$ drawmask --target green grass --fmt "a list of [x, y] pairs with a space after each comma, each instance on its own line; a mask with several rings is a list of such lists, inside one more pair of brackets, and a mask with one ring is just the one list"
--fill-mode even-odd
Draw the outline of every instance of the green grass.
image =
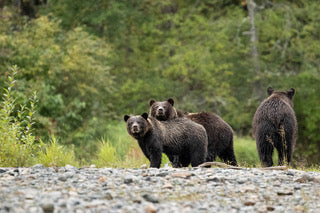
[[120, 160], [124, 160], [127, 154], [132, 148], [136, 147], [137, 143], [127, 132], [126, 127], [126, 123], [123, 121], [116, 121], [114, 122], [110, 122], [107, 126], [107, 131], [105, 136], [104, 136], [116, 150], [116, 155], [119, 159]]
[[69, 164], [69, 165], [78, 166], [78, 163], [75, 157], [75, 155], [73, 149], [68, 149], [57, 142], [54, 136], [51, 136], [51, 139], [49, 143], [45, 144], [41, 141], [41, 151], [39, 151], [36, 157], [37, 161], [37, 163], [43, 164], [44, 166], [51, 167], [61, 167], [66, 165]]
[[[234, 147], [235, 153], [239, 166], [248, 167], [261, 167], [261, 165], [258, 153], [256, 146], [256, 142], [253, 138], [246, 136], [248, 137], [236, 137], [235, 135], [234, 140]], [[273, 163], [275, 167], [278, 163], [278, 154], [275, 148], [272, 159], [273, 157]]]
[[234, 149], [237, 161], [240, 167], [241, 166], [248, 167], [252, 167], [261, 166], [258, 154], [256, 147], [256, 143], [252, 138], [248, 137], [234, 137]]
[[[96, 166], [101, 167], [131, 168], [140, 168], [141, 165], [146, 164], [148, 167], [150, 164], [149, 160], [145, 157], [140, 148], [136, 140], [131, 137], [127, 132], [125, 122], [112, 122], [107, 125], [107, 130], [106, 137], [107, 142], [103, 139], [101, 140], [99, 148], [94, 161], [93, 162]], [[162, 166], [169, 162], [167, 157], [164, 153], [162, 156]]]

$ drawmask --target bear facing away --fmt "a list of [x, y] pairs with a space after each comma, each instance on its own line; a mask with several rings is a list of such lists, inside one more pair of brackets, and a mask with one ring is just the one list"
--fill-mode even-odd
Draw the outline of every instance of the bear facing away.
[[233, 131], [231, 127], [221, 118], [217, 115], [213, 113], [204, 112], [196, 113], [183, 113], [175, 109], [174, 104], [174, 100], [171, 98], [166, 101], [159, 101], [151, 100], [149, 101], [150, 109], [150, 116], [154, 117], [161, 121], [172, 120], [180, 117], [184, 117], [189, 119], [201, 125], [205, 128], [207, 134], [208, 140], [208, 154], [206, 158], [206, 162], [211, 162], [215, 160], [217, 156], [225, 162], [235, 166], [237, 165], [236, 157], [235, 157], [233, 145]]
[[127, 124], [127, 130], [130, 135], [137, 140], [140, 147], [144, 154], [150, 160], [150, 167], [160, 168], [162, 153], [165, 153], [168, 157], [177, 155], [183, 167], [187, 167], [190, 163], [194, 167], [199, 165], [204, 162], [207, 152], [207, 136], [204, 127], [188, 119], [184, 118], [175, 119], [170, 121], [165, 121], [161, 122], [152, 117], [148, 117], [148, 113], [144, 113], [141, 115], [133, 116], [125, 115], [124, 120]]
[[256, 110], [253, 120], [253, 136], [255, 137], [257, 149], [262, 165], [268, 167], [273, 166], [272, 155], [275, 147], [278, 153], [278, 165], [283, 165], [285, 160], [289, 164], [290, 164], [294, 149], [297, 131], [297, 123], [295, 113], [293, 109], [293, 101], [292, 101], [295, 91], [293, 88], [285, 92], [281, 91], [274, 91], [271, 86], [267, 90], [268, 94], [268, 98], [265, 99]]

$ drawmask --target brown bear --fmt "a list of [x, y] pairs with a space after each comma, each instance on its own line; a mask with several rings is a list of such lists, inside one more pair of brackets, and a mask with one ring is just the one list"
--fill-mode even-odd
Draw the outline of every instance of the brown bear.
[[144, 154], [150, 160], [150, 167], [160, 168], [162, 153], [164, 153], [168, 156], [179, 156], [179, 161], [183, 167], [187, 167], [190, 163], [194, 167], [199, 165], [204, 162], [207, 154], [207, 136], [204, 127], [186, 118], [182, 118], [161, 122], [152, 117], [148, 117], [148, 113], [144, 113], [140, 116], [133, 116], [125, 115], [124, 120], [127, 124], [127, 130], [130, 135], [137, 140], [140, 147]]
[[254, 116], [252, 126], [253, 124], [253, 135], [256, 141], [257, 150], [261, 161], [262, 165], [268, 167], [273, 166], [272, 154], [275, 147], [278, 152], [278, 165], [283, 165], [285, 160], [289, 164], [290, 164], [295, 145], [297, 130], [297, 123], [295, 113], [293, 109], [293, 101], [292, 101], [295, 91], [293, 88], [285, 92], [281, 91], [274, 91], [271, 86], [267, 89], [268, 97], [260, 105], [257, 109]]
[[185, 117], [197, 123], [202, 125], [205, 129], [207, 134], [208, 140], [208, 154], [206, 158], [206, 162], [211, 162], [215, 160], [217, 156], [225, 162], [235, 166], [237, 165], [236, 159], [233, 146], [233, 131], [231, 127], [221, 118], [217, 115], [213, 113], [204, 112], [196, 113], [183, 113], [175, 109], [174, 104], [174, 100], [171, 98], [166, 101], [158, 102], [160, 101], [151, 100], [149, 101], [150, 111], [150, 116], [154, 117], [161, 121], [171, 120], [177, 118], [181, 117]]

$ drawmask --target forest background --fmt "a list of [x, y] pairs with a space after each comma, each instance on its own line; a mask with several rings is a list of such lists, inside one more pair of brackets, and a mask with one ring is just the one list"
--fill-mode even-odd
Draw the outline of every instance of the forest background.
[[[148, 0], [76, 0], [0, 0], [0, 88], [8, 88], [8, 78], [12, 65], [17, 65], [18, 69], [11, 93], [16, 106], [25, 106], [30, 110], [30, 101], [26, 98], [37, 92], [37, 102], [35, 109], [33, 127], [34, 141], [52, 144], [57, 139], [62, 146], [75, 153], [75, 159], [80, 165], [94, 163], [97, 156], [103, 157], [107, 153], [117, 156], [117, 160], [130, 162], [135, 158], [144, 158], [134, 140], [128, 136], [123, 118], [124, 114], [140, 114], [149, 110], [148, 101], [152, 99], [161, 101], [173, 97], [179, 110], [193, 112], [207, 111], [216, 113], [231, 125], [235, 133], [235, 145], [238, 161], [249, 161], [243, 157], [248, 152], [256, 153], [251, 124], [254, 113], [260, 102], [267, 96], [266, 90], [269, 85], [278, 90], [287, 90], [295, 87], [294, 107], [299, 127], [294, 162], [304, 165], [319, 164], [320, 151], [320, 67], [320, 5], [318, 0], [164, 0], [160, 1]], [[10, 116], [21, 117], [18, 108], [13, 108]], [[109, 159], [105, 159], [105, 163], [112, 166], [117, 164]], [[1, 97], [7, 97], [8, 90], [1, 90]], [[27, 112], [26, 119], [31, 116]]]

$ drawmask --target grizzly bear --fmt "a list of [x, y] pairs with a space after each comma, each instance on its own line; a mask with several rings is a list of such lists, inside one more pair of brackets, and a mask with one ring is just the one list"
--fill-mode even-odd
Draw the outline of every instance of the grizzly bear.
[[293, 109], [293, 97], [296, 91], [292, 88], [286, 92], [280, 91], [275, 91], [271, 86], [267, 90], [268, 96], [260, 105], [257, 109], [254, 116], [252, 125], [253, 127], [253, 135], [256, 141], [257, 149], [262, 165], [268, 167], [273, 166], [272, 154], [276, 147], [278, 154], [278, 165], [283, 165], [285, 160], [289, 164], [290, 164], [295, 145], [297, 130], [297, 123], [295, 113]]
[[208, 140], [208, 153], [206, 159], [207, 162], [211, 162], [215, 160], [217, 155], [221, 160], [227, 163], [236, 166], [237, 164], [233, 146], [233, 131], [231, 127], [221, 118], [217, 115], [213, 113], [204, 112], [196, 113], [183, 113], [180, 111], [175, 109], [174, 104], [174, 100], [171, 98], [166, 101], [161, 101], [149, 100], [150, 112], [150, 116], [154, 117], [161, 121], [165, 121], [175, 119], [180, 117], [184, 117], [189, 119], [201, 125], [205, 128], [207, 134]]
[[204, 127], [188, 119], [184, 118], [175, 119], [173, 120], [160, 122], [156, 118], [148, 117], [148, 113], [144, 113], [140, 116], [133, 116], [125, 115], [124, 120], [127, 124], [127, 130], [130, 135], [137, 140], [140, 147], [144, 154], [150, 160], [150, 167], [160, 168], [162, 153], [164, 153], [169, 157], [171, 161], [175, 161], [171, 156], [179, 156], [179, 161], [183, 167], [187, 167], [190, 163], [194, 167], [199, 165], [204, 162], [207, 154], [207, 136]]

